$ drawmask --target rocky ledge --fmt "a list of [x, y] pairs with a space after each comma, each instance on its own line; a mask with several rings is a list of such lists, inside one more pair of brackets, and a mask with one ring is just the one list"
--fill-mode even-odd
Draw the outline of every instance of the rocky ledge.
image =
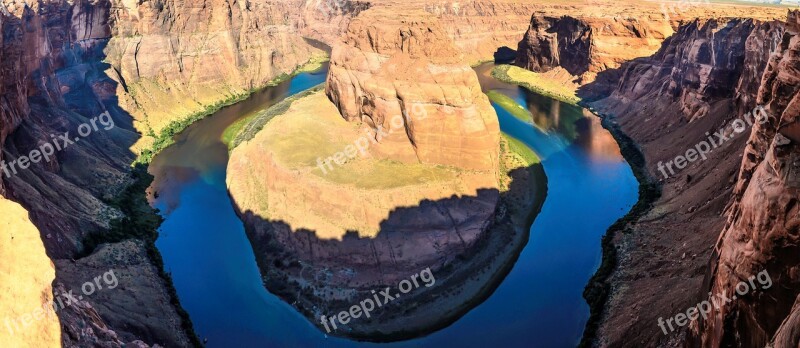
[[507, 141], [501, 140], [497, 116], [481, 90], [475, 72], [462, 62], [462, 58], [435, 18], [423, 12], [389, 18], [388, 14], [370, 8], [351, 22], [343, 43], [334, 47], [325, 93], [318, 91], [299, 97], [284, 112], [269, 120], [263, 128], [232, 151], [227, 180], [231, 197], [246, 226], [268, 288], [293, 305], [321, 328], [320, 315], [332, 315], [372, 296], [371, 291], [390, 287], [418, 272], [429, 268], [436, 279], [435, 287], [421, 288], [383, 307], [369, 319], [354, 321], [332, 334], [373, 341], [388, 341], [414, 337], [448, 325], [486, 297], [506, 274], [527, 239], [531, 211], [541, 202], [543, 174], [539, 167], [511, 151]]

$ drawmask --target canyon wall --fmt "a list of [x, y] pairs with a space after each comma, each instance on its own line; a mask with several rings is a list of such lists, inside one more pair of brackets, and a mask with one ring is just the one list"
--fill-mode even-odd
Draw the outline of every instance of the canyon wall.
[[0, 198], [0, 230], [3, 234], [0, 244], [0, 259], [5, 260], [0, 265], [0, 318], [3, 322], [0, 332], [0, 340], [4, 345], [17, 347], [26, 346], [52, 347], [61, 345], [61, 332], [59, 323], [52, 306], [46, 306], [53, 301], [52, 283], [55, 277], [55, 271], [52, 263], [46, 258], [43, 244], [37, 230], [27, 217], [27, 212], [16, 203]]
[[135, 127], [145, 135], [141, 141], [146, 144], [152, 134], [158, 135], [171, 123], [205, 111], [222, 101], [241, 96], [256, 88], [263, 87], [278, 76], [292, 72], [311, 57], [323, 54], [309, 45], [300, 35], [300, 30], [305, 26], [303, 11], [306, 2], [302, 0], [279, 1], [275, 0], [229, 2], [225, 1], [215, 2], [171, 0], [136, 4], [121, 2], [115, 5], [111, 14], [111, 37], [104, 57], [110, 64], [108, 73], [117, 83], [121, 106], [133, 116]]
[[[518, 45], [516, 65], [538, 73], [547, 73], [546, 77], [560, 83], [576, 87], [594, 82], [600, 72], [613, 71], [632, 59], [650, 56], [660, 49], [662, 41], [677, 31], [679, 26], [697, 19], [707, 20], [717, 18], [749, 18], [766, 21], [784, 19], [786, 9], [728, 4], [710, 4], [702, 2], [682, 2], [674, 4], [659, 2], [637, 2], [593, 0], [583, 4], [571, 4], [540, 6], [532, 15], [529, 28]], [[601, 76], [601, 83], [613, 83], [619, 77]]]
[[[800, 312], [794, 305], [800, 294], [800, 205], [800, 101], [800, 77], [796, 68], [800, 59], [799, 12], [792, 12], [789, 17], [786, 31], [777, 47], [771, 47], [773, 53], [763, 74], [755, 100], [758, 105], [763, 105], [770, 116], [766, 121], [757, 123], [750, 134], [727, 213], [728, 220], [715, 247], [709, 277], [711, 294], [729, 294], [738, 298], [729, 303], [722, 303], [721, 308], [699, 325], [700, 343], [706, 347], [739, 346], [764, 346], [774, 340], [774, 347], [794, 348], [800, 345], [800, 335], [797, 331]], [[742, 291], [741, 282], [751, 281], [757, 276], [761, 289]], [[763, 274], [768, 274], [769, 284], [765, 284]], [[782, 324], [784, 328], [776, 334]]]
[[[778, 134], [777, 129], [791, 129], [797, 112], [790, 102], [796, 94], [796, 73], [789, 62], [794, 52], [784, 23], [738, 19], [716, 20], [696, 20], [679, 28], [653, 56], [622, 64], [619, 69], [601, 72], [596, 82], [583, 87], [578, 92], [592, 109], [606, 116], [639, 145], [646, 158], [646, 168], [652, 180], [660, 183], [662, 194], [646, 215], [628, 225], [625, 233], [614, 236], [618, 264], [606, 283], [611, 291], [595, 344], [602, 346], [670, 346], [684, 344], [710, 346], [762, 346], [774, 339], [788, 344], [781, 347], [797, 347], [789, 313], [798, 295], [795, 276], [798, 261], [792, 249], [797, 234], [795, 204], [797, 195], [792, 168], [796, 168], [793, 145]], [[707, 299], [711, 294], [730, 293], [733, 286], [766, 268], [783, 284], [780, 290], [772, 290], [736, 300], [711, 314], [711, 320], [692, 323], [701, 340], [693, 340], [691, 330], [672, 324], [661, 329], [662, 322]], [[712, 140], [712, 152], [678, 167], [675, 158]], [[781, 334], [775, 335], [785, 318], [787, 322]], [[759, 106], [771, 117], [763, 118]]]
[[[25, 206], [45, 248], [35, 256], [42, 262], [56, 261], [55, 284], [81, 285], [85, 269], [64, 261], [85, 255], [85, 239], [110, 229], [112, 220], [124, 217], [114, 203], [132, 181], [129, 165], [160, 134], [168, 125], [243, 94], [291, 71], [319, 52], [303, 40], [298, 30], [302, 25], [301, 1], [290, 2], [232, 3], [153, 2], [65, 1], [25, 2], [4, 0], [0, 9], [0, 137], [3, 161], [14, 163], [46, 143], [62, 145], [61, 134], [71, 141], [49, 159], [0, 173], [0, 194]], [[147, 248], [114, 244], [107, 247], [125, 249], [132, 257], [143, 261], [127, 266], [133, 283], [125, 284], [125, 290], [110, 291], [108, 296], [87, 299], [83, 305], [57, 312], [65, 331], [61, 338], [66, 347], [90, 342], [120, 345], [133, 342], [179, 346], [189, 345], [184, 320], [171, 305], [165, 283], [150, 263]], [[130, 316], [120, 316], [106, 309], [129, 303], [131, 291], [154, 297], [167, 296], [166, 302], [126, 308]], [[77, 127], [106, 112], [113, 124], [76, 141]], [[96, 258], [94, 265], [114, 266], [114, 259]], [[148, 321], [139, 321], [135, 315], [150, 316]]]
[[572, 76], [577, 77], [577, 83], [593, 82], [597, 73], [612, 68], [618, 67], [621, 63], [637, 57], [648, 56], [658, 49], [662, 41], [672, 33], [672, 28], [666, 19], [649, 21], [643, 21], [635, 18], [605, 17], [592, 17], [576, 18], [568, 16], [554, 17], [535, 14], [531, 20], [530, 28], [519, 43], [516, 65], [535, 72], [546, 72], [559, 68], [566, 70]]

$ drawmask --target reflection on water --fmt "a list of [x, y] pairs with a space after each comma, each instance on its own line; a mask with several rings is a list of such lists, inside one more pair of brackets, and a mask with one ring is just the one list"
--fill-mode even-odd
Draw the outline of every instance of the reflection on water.
[[[491, 64], [477, 68], [483, 88], [499, 90], [531, 110], [534, 116], [530, 125], [497, 108], [502, 130], [524, 142], [541, 155], [548, 180], [548, 197], [531, 230], [530, 240], [513, 269], [491, 297], [449, 327], [423, 338], [385, 345], [403, 347], [434, 346], [483, 347], [487, 346], [518, 347], [573, 347], [580, 339], [589, 311], [582, 297], [583, 288], [599, 265], [601, 253], [600, 238], [612, 223], [627, 212], [637, 198], [637, 184], [628, 165], [622, 160], [615, 142], [596, 120], [581, 109], [528, 93], [488, 77]], [[165, 218], [157, 244], [164, 258], [166, 270], [171, 273], [182, 304], [189, 313], [201, 339], [208, 338], [208, 347], [332, 347], [375, 346], [325, 336], [290, 306], [264, 289], [252, 250], [241, 222], [235, 214], [226, 191], [225, 180], [228, 151], [219, 138], [228, 125], [288, 96], [323, 82], [326, 74], [325, 70], [314, 74], [302, 74], [279, 86], [265, 90], [246, 101], [227, 108], [193, 125], [177, 137], [177, 143], [156, 156], [149, 170], [156, 178], [151, 188], [153, 205], [161, 210]]]

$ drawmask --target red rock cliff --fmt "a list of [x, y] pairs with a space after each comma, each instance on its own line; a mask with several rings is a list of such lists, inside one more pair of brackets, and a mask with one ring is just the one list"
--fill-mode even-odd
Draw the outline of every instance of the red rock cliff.
[[[608, 281], [613, 291], [599, 333], [601, 346], [685, 345], [690, 334], [685, 327], [664, 335], [658, 325], [658, 318], [667, 319], [696, 305], [711, 293], [731, 292], [732, 286], [766, 268], [783, 284], [780, 288], [734, 301], [701, 325], [699, 331], [703, 346], [762, 346], [771, 341], [791, 342], [796, 333], [791, 332], [791, 311], [798, 294], [795, 274], [798, 262], [795, 249], [797, 189], [791, 175], [797, 150], [777, 129], [793, 124], [797, 111], [791, 102], [796, 96], [795, 71], [791, 68], [793, 35], [787, 33], [784, 23], [734, 19], [695, 21], [680, 28], [652, 57], [637, 59], [598, 76], [598, 81], [583, 88], [580, 93], [598, 111], [609, 116], [640, 145], [647, 161], [646, 166], [653, 179], [661, 183], [663, 194], [649, 213], [628, 227], [631, 232], [615, 238], [620, 263]], [[707, 155], [707, 159], [695, 161], [675, 172], [662, 167], [720, 130], [727, 140]], [[762, 104], [771, 116], [767, 123], [751, 122], [737, 132], [737, 119], [755, 121], [752, 110]], [[785, 318], [782, 334], [775, 335]], [[797, 347], [795, 342], [783, 347]]]

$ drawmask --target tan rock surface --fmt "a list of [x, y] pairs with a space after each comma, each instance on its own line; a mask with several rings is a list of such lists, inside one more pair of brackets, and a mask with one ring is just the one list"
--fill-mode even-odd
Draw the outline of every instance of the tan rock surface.
[[52, 306], [53, 294], [51, 284], [55, 278], [55, 268], [47, 256], [38, 231], [28, 218], [28, 212], [16, 203], [0, 198], [0, 252], [0, 318], [2, 325], [0, 329], [0, 341], [7, 347], [50, 347], [59, 346], [61, 341], [61, 328]]
[[405, 132], [396, 132], [378, 140], [383, 143], [393, 143], [391, 147], [380, 147], [379, 151], [387, 149], [383, 156], [410, 163], [439, 164], [483, 171], [496, 170], [498, 163], [499, 124], [489, 101], [481, 91], [476, 75], [472, 69], [463, 63], [461, 56], [435, 18], [423, 12], [390, 15], [374, 8], [364, 12], [351, 22], [343, 44], [336, 45], [332, 54], [326, 92], [347, 120], [363, 122], [376, 130], [389, 129], [393, 118], [400, 114], [405, 122]]

